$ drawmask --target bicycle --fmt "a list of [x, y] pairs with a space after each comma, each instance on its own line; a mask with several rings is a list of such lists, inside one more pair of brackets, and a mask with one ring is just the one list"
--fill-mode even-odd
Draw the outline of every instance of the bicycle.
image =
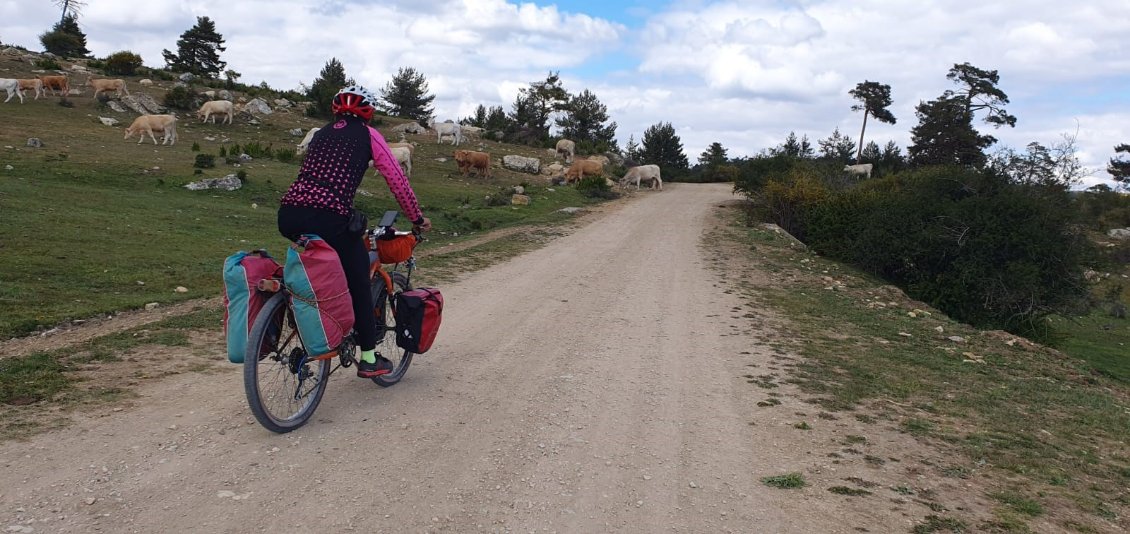
[[[258, 290], [275, 294], [266, 301], [251, 327], [244, 362], [244, 386], [250, 409], [259, 423], [276, 434], [293, 431], [307, 423], [323, 397], [330, 376], [339, 369], [348, 368], [357, 363], [354, 331], [349, 332], [335, 350], [325, 354], [312, 355], [307, 352], [296, 327], [292, 298], [281, 278], [273, 277], [259, 281]], [[370, 280], [378, 331], [378, 352], [393, 362], [393, 370], [388, 374], [372, 377], [372, 381], [382, 387], [391, 387], [402, 379], [410, 365], [414, 354], [397, 346], [395, 340], [395, 295], [411, 288], [411, 276], [416, 267], [414, 248], [422, 239], [420, 233], [396, 231], [392, 225], [399, 213], [388, 211], [375, 228], [366, 230], [363, 237], [370, 256]], [[410, 235], [414, 238], [405, 260], [398, 257], [392, 271], [385, 271], [377, 246], [381, 240], [400, 239]], [[398, 270], [401, 264], [405, 265], [405, 273]], [[336, 357], [338, 364], [331, 369], [332, 362]]]

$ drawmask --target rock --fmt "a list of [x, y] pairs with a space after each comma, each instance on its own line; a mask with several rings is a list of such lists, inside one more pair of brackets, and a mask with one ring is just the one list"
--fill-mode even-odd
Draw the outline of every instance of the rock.
[[181, 286], [177, 286], [174, 291], [177, 293], [187, 293], [188, 291], [187, 287]]
[[225, 89], [217, 91], [217, 98], [224, 100], [232, 100], [232, 96], [231, 92]]
[[267, 102], [260, 98], [256, 98], [243, 105], [243, 110], [255, 114], [268, 115], [272, 113], [272, 111]]
[[79, 96], [83, 94], [82, 89], [74, 88], [68, 90], [68, 96]]
[[190, 82], [194, 80], [196, 76], [191, 73], [183, 73], [177, 77], [182, 82]]
[[439, 157], [441, 158], [437, 158], [434, 160], [440, 163], [443, 163], [447, 161], [447, 158], [443, 157]]
[[293, 104], [289, 100], [280, 98], [281, 99], [275, 99], [274, 102], [277, 108], [290, 108]]
[[111, 126], [111, 127], [119, 125], [119, 120], [113, 118], [109, 118], [98, 116], [101, 123], [107, 126]]
[[1107, 236], [1116, 239], [1130, 239], [1130, 228], [1120, 228], [1114, 229], [1108, 231]]
[[3, 51], [4, 54], [9, 55], [20, 55], [24, 52], [14, 47], [6, 47]]
[[82, 73], [86, 73], [87, 71], [87, 67], [76, 63], [71, 65], [71, 70]]
[[521, 195], [525, 193], [524, 188], [523, 186], [519, 185], [513, 187], [513, 193], [516, 194]]
[[94, 497], [88, 497], [83, 501], [88, 505], [92, 505], [98, 500]]
[[957, 343], [965, 343], [966, 341], [964, 337], [958, 336], [954, 335], [956, 336], [950, 336], [946, 338], [948, 340]]
[[197, 190], [218, 189], [228, 191], [236, 190], [242, 188], [242, 181], [234, 174], [230, 174], [221, 178], [210, 178], [187, 184], [184, 187], [190, 190]]
[[565, 168], [562, 164], [556, 162], [542, 167], [541, 174], [552, 176], [563, 175]]
[[254, 118], [248, 120], [248, 124], [253, 125], [257, 125], [261, 124], [260, 121]]
[[5, 170], [14, 170], [14, 168], [13, 166], [9, 164], [10, 165], [5, 165]]
[[520, 194], [512, 194], [511, 205], [530, 205], [530, 197], [526, 195]]
[[408, 122], [410, 123], [401, 124], [394, 127], [390, 130], [395, 133], [404, 133], [421, 134], [426, 133], [427, 129], [415, 122]]
[[252, 161], [253, 159], [251, 156], [245, 153], [241, 153], [238, 158], [241, 163], [244, 163]]
[[149, 303], [145, 304], [144, 309], [148, 311], [153, 310], [159, 307], [159, 303], [155, 302], [151, 302], [153, 303]]
[[504, 138], [504, 133], [501, 131], [493, 131], [488, 134], [488, 137], [492, 138], [497, 141], [502, 141]]
[[39, 138], [28, 138], [26, 145], [27, 147], [38, 148], [42, 148], [43, 144]]
[[120, 97], [121, 104], [140, 114], [157, 114], [164, 113], [167, 109], [160, 105], [149, 95], [142, 93], [134, 93]]
[[557, 210], [560, 212], [571, 214], [575, 214], [579, 212], [583, 211], [583, 208], [577, 207], [567, 207]]
[[138, 82], [140, 86], [152, 86], [153, 84], [152, 80], [148, 79], [143, 79]]
[[115, 112], [121, 113], [125, 113], [127, 111], [118, 101], [110, 100], [107, 104], [110, 109]]
[[532, 158], [515, 155], [504, 155], [502, 161], [503, 167], [511, 170], [533, 174], [538, 174], [540, 167], [540, 160], [536, 158]]
[[294, 137], [301, 137], [305, 134], [301, 128], [295, 128], [290, 130], [289, 129], [289, 134]]

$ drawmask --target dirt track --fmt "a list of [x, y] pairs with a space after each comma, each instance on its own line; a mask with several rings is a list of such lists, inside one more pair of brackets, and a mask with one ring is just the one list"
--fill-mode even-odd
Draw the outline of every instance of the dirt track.
[[[245, 405], [240, 367], [227, 365], [220, 373], [176, 375], [144, 388], [136, 406], [83, 420], [67, 429], [0, 446], [0, 528], [12, 532], [336, 532], [350, 530], [365, 532], [858, 532], [906, 532], [923, 513], [882, 499], [867, 501], [830, 494], [826, 489], [845, 477], [895, 478], [860, 464], [834, 464], [828, 456], [850, 424], [841, 421], [811, 432], [798, 431], [791, 423], [820, 411], [795, 399], [783, 384], [783, 404], [770, 410], [755, 406], [766, 394], [742, 377], [753, 366], [772, 367], [776, 355], [754, 335], [755, 322], [729, 312], [748, 304], [718, 288], [725, 283], [704, 259], [715, 252], [701, 243], [719, 204], [732, 199], [729, 185], [672, 185], [661, 193], [648, 192], [554, 243], [443, 288], [448, 305], [437, 346], [416, 361], [402, 384], [383, 390], [345, 373], [335, 375], [312, 423], [292, 434], [274, 436], [254, 422]], [[880, 436], [870, 432], [871, 443], [909, 462], [918, 446], [899, 435]], [[761, 477], [802, 471], [811, 485], [801, 490], [779, 490], [761, 484]]]

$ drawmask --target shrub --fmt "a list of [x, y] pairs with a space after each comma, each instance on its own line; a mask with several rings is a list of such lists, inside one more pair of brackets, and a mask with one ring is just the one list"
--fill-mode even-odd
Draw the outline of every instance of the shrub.
[[104, 70], [108, 74], [132, 76], [136, 74], [138, 70], [143, 64], [141, 56], [129, 51], [118, 51], [106, 57]]
[[237, 178], [238, 178], [242, 181], [247, 181], [247, 171], [242, 169], [237, 172]]
[[276, 160], [283, 163], [290, 163], [296, 160], [296, 150], [292, 148], [281, 148], [274, 151], [274, 155]]
[[211, 168], [215, 167], [215, 156], [211, 154], [206, 154], [202, 153], [196, 155], [195, 158], [194, 167], [200, 169], [207, 168]]
[[221, 146], [219, 150], [219, 157], [223, 158], [227, 156], [227, 152], [225, 147]]
[[62, 70], [62, 68], [58, 62], [54, 58], [47, 57], [36, 60], [35, 64], [38, 68], [48, 70]]
[[783, 229], [803, 241], [806, 235], [805, 218], [808, 211], [827, 199], [829, 191], [819, 179], [799, 166], [789, 170], [784, 177], [771, 179], [754, 200], [762, 220], [774, 222]]
[[272, 158], [273, 156], [272, 143], [265, 147], [258, 141], [251, 141], [246, 143], [243, 148], [243, 153], [244, 153], [256, 159], [265, 158]]
[[192, 146], [191, 147], [191, 151], [195, 152], [199, 152], [200, 150], [200, 146], [198, 142], [194, 142]]
[[591, 198], [613, 199], [618, 197], [619, 195], [613, 191], [611, 187], [603, 176], [587, 176], [578, 181], [576, 187], [577, 191], [584, 196]]
[[164, 105], [167, 107], [182, 110], [194, 110], [198, 108], [197, 96], [186, 86], [176, 86], [167, 92], [164, 98]]

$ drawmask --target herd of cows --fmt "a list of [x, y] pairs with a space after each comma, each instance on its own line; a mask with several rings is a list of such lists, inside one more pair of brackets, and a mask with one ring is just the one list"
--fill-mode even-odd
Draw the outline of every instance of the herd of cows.
[[[7, 92], [6, 104], [15, 96], [24, 103], [24, 91], [32, 91], [36, 100], [50, 91], [52, 95], [67, 95], [71, 90], [68, 76], [44, 76], [27, 79], [0, 78], [0, 89]], [[156, 146], [158, 133], [162, 136], [162, 145], [174, 145], [177, 139], [177, 116], [169, 114], [148, 114], [137, 117], [125, 130], [125, 140], [137, 134], [141, 144], [147, 134]], [[586, 176], [602, 176], [609, 161], [604, 155], [580, 159], [575, 157], [575, 142], [563, 138], [556, 143], [556, 154], [562, 157], [568, 166], [561, 177], [566, 184], [578, 181]], [[462, 176], [473, 172], [478, 176], [491, 177], [491, 153], [472, 150], [456, 149], [453, 156]], [[621, 186], [627, 186], [634, 182], [638, 190], [645, 182], [653, 189], [662, 190], [662, 182], [658, 165], [641, 165], [629, 169], [619, 181]], [[452, 137], [452, 145], [458, 146], [465, 136], [479, 137], [483, 129], [452, 122], [428, 123], [437, 135], [437, 143], [442, 143], [445, 137]], [[221, 123], [231, 124], [236, 110], [235, 104], [228, 100], [208, 100], [197, 110], [197, 118], [204, 122], [211, 120], [215, 125], [217, 116], [222, 116]], [[124, 79], [96, 79], [90, 76], [82, 87], [93, 88], [95, 98], [104, 92], [114, 92], [116, 96], [130, 95]], [[406, 174], [411, 175], [413, 154], [416, 145], [408, 142], [389, 143], [390, 148]], [[299, 155], [303, 152], [318, 128], [311, 128], [297, 148]], [[152, 80], [144, 79], [138, 83], [143, 86], [152, 85]]]

